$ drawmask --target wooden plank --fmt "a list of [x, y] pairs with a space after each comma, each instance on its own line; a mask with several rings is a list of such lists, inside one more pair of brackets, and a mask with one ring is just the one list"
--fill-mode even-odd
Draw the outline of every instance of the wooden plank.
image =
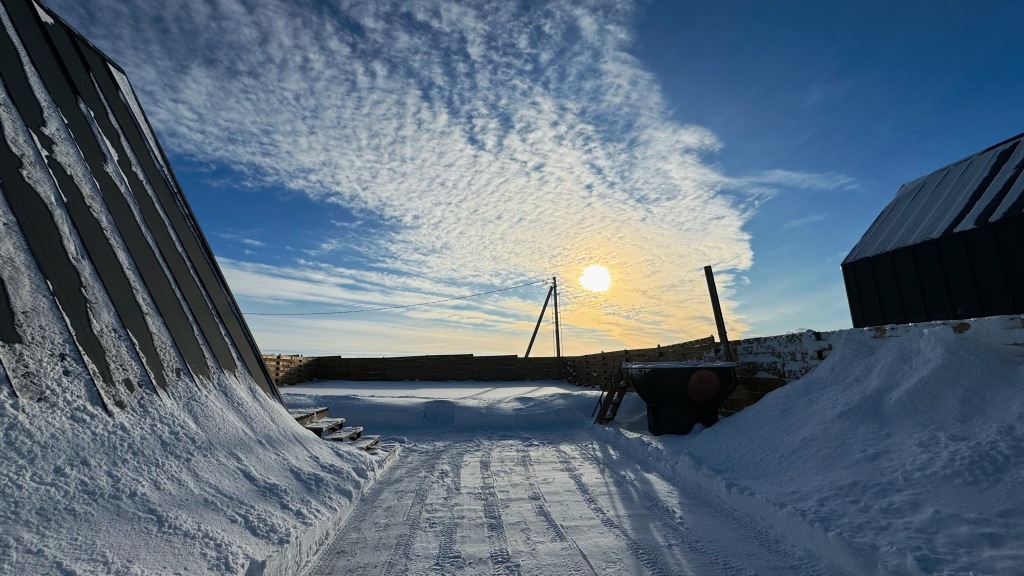
[[738, 382], [737, 391], [745, 391], [758, 392], [762, 394], [766, 394], [784, 386], [790, 382], [785, 379], [779, 378], [739, 377], [737, 379]]
[[741, 410], [751, 405], [741, 399], [729, 397], [724, 403], [723, 401], [722, 409], [726, 410], [737, 411]]
[[369, 454], [377, 459], [377, 464], [379, 470], [387, 465], [396, 458], [401, 449], [401, 445], [396, 442], [380, 442], [366, 450]]
[[380, 440], [380, 435], [374, 435], [372, 436], [364, 436], [354, 441], [350, 442], [350, 445], [363, 450], [369, 450], [378, 444]]
[[337, 431], [328, 434], [322, 437], [327, 440], [338, 441], [353, 441], [359, 439], [362, 434], [363, 427], [356, 426], [354, 427], [345, 427]]
[[322, 419], [305, 425], [303, 426], [318, 436], [322, 438], [329, 434], [342, 428], [345, 423], [345, 418], [324, 418]]
[[328, 408], [324, 407], [315, 407], [313, 408], [302, 408], [288, 409], [289, 414], [301, 425], [311, 424], [328, 416]]

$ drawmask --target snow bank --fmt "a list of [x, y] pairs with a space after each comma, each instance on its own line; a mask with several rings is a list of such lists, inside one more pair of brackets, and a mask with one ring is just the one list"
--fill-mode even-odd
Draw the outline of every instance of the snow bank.
[[4, 439], [0, 481], [0, 574], [233, 574], [286, 573], [309, 553], [310, 541], [325, 535], [377, 473], [365, 452], [317, 439], [251, 383], [243, 385], [224, 376], [214, 387], [177, 386], [171, 399], [141, 394], [137, 405], [112, 417], [99, 406], [69, 402], [43, 412], [42, 404], [26, 404], [15, 397], [0, 371], [0, 433]]
[[302, 428], [270, 396], [276, 395], [205, 242], [125, 79], [84, 41], [40, 6], [28, 0], [0, 5], [0, 40], [6, 51], [0, 65], [0, 147], [5, 155], [0, 200], [0, 374], [0, 574], [290, 574], [317, 541], [327, 537], [378, 471], [371, 457], [353, 448], [323, 442]]
[[402, 436], [414, 430], [429, 429], [435, 433], [531, 430], [540, 433], [553, 430], [586, 430], [591, 422], [589, 415], [598, 396], [592, 389], [581, 392], [580, 388], [563, 382], [547, 381], [513, 383], [459, 382], [434, 383], [400, 382], [363, 383], [338, 381], [321, 381], [284, 389], [289, 405], [295, 407], [327, 406], [332, 414], [346, 417], [351, 425], [363, 426], [366, 430], [391, 436]]
[[768, 395], [761, 402], [709, 429], [683, 437], [642, 437], [646, 427], [643, 403], [632, 397], [622, 407], [619, 430], [606, 431], [604, 436], [682, 481], [695, 479], [713, 487], [734, 506], [760, 516], [855, 573], [910, 574], [1008, 574], [1018, 572], [1024, 563], [1024, 429], [1019, 410], [1024, 401], [1024, 334], [1019, 316], [975, 320], [968, 331], [957, 334], [948, 323], [902, 327], [893, 334], [864, 330], [848, 330], [833, 336], [834, 352], [814, 373]]

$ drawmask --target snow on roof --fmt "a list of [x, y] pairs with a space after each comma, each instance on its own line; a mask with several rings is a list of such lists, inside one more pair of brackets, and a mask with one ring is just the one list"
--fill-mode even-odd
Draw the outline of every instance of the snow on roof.
[[[109, 59], [46, 8], [31, 0], [4, 0], [0, 6], [0, 51], [11, 57], [0, 60], [0, 217], [6, 224], [6, 261], [0, 261], [0, 317], [10, 319], [0, 338], [0, 358], [16, 391], [25, 399], [65, 393], [76, 386], [63, 383], [64, 376], [43, 386], [32, 376], [42, 367], [23, 363], [17, 345], [48, 351], [65, 363], [84, 369], [106, 407], [127, 408], [142, 391], [160, 393], [179, 384], [191, 386], [219, 371], [245, 373], [249, 382], [280, 400], [253, 339], [127, 79]], [[54, 320], [46, 331], [37, 334], [44, 311]], [[54, 341], [69, 342], [67, 349], [54, 354]]]
[[114, 65], [54, 15], [31, 0], [0, 0], [0, 287], [0, 503], [0, 574], [128, 574], [275, 573], [266, 561], [288, 547], [301, 550], [305, 539], [323, 536], [378, 471], [366, 452], [320, 440], [295, 422], [283, 408], [235, 304], [127, 81]]
[[1024, 180], [1021, 175], [1024, 164], [1024, 133], [903, 185], [846, 258], [844, 264], [936, 238], [971, 229], [1024, 213]]

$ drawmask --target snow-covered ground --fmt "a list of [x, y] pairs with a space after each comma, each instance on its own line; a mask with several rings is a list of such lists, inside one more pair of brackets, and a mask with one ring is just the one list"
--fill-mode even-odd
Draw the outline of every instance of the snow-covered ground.
[[223, 374], [215, 385], [204, 381], [204, 388], [178, 386], [170, 399], [140, 394], [137, 404], [112, 416], [98, 406], [78, 403], [55, 394], [44, 404], [27, 403], [13, 395], [4, 371], [0, 369], [0, 575], [37, 575], [246, 574], [290, 566], [350, 511], [353, 500], [380, 472], [372, 459], [357, 449], [321, 441], [293, 421], [284, 409], [249, 382], [240, 383]]
[[1024, 336], [1020, 316], [976, 321], [963, 333], [946, 323], [906, 327], [884, 334], [855, 329], [834, 335], [834, 352], [815, 372], [715, 427], [684, 436], [648, 436], [643, 402], [629, 396], [612, 427], [589, 424], [597, 392], [554, 383], [468, 384], [318, 382], [287, 389], [287, 397], [293, 404], [328, 405], [373, 430], [402, 440], [406, 447], [399, 462], [359, 504], [341, 535], [322, 552], [309, 574], [378, 573], [669, 574], [1014, 574], [1024, 566], [1024, 429], [1018, 413], [1024, 402]]
[[46, 407], [17, 400], [0, 370], [0, 574], [294, 574], [301, 567], [310, 575], [375, 573], [675, 574], [1016, 574], [1024, 564], [1024, 385], [1024, 333], [1019, 316], [974, 321], [960, 334], [945, 323], [886, 331], [852, 330], [833, 335], [834, 352], [815, 372], [712, 428], [681, 436], [648, 436], [643, 403], [631, 395], [611, 427], [590, 424], [597, 392], [560, 383], [307, 383], [283, 391], [292, 406], [326, 405], [355, 424], [405, 445], [390, 467], [382, 469], [362, 451], [316, 439], [255, 387], [224, 376], [200, 389], [177, 388], [171, 397], [140, 396], [136, 404], [112, 417], [100, 408], [51, 399]]
[[[172, 176], [147, 173], [111, 106], [119, 100], [70, 99], [62, 109], [48, 93], [69, 94], [62, 74], [40, 76], [63, 66], [46, 58], [49, 44], [32, 56], [17, 39], [37, 26], [16, 27], [3, 9], [0, 24], [16, 45], [7, 71], [25, 70], [20, 89], [0, 88], [0, 133], [15, 155], [6, 176], [18, 195], [0, 195], [0, 291], [8, 302], [0, 354], [0, 394], [0, 575], [213, 574], [240, 575], [450, 573], [607, 574], [1024, 574], [1024, 330], [1019, 316], [979, 320], [966, 325], [933, 324], [887, 330], [850, 330], [830, 337], [834, 352], [815, 372], [718, 425], [683, 437], [647, 436], [643, 403], [631, 396], [612, 427], [589, 424], [597, 392], [556, 383], [313, 383], [287, 389], [293, 406], [328, 405], [335, 414], [405, 445], [392, 467], [351, 446], [322, 441], [298, 425], [243, 369], [246, 342], [231, 343], [231, 306], [217, 306], [216, 274], [187, 248], [202, 249], [186, 209], [179, 227], [168, 207], [187, 207], [174, 193], [159, 194], [153, 186]], [[31, 243], [21, 232], [53, 227]], [[122, 234], [137, 227], [135, 244]], [[103, 274], [94, 264], [106, 253]], [[106, 279], [122, 287], [108, 292]]]

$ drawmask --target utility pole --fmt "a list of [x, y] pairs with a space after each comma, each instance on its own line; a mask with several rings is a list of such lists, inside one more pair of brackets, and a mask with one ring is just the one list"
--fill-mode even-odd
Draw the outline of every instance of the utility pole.
[[561, 350], [560, 323], [559, 314], [558, 300], [557, 277], [553, 277], [552, 289], [554, 294], [554, 312], [555, 330], [556, 352], [556, 357], [562, 357]]
[[[550, 286], [549, 290], [533, 333], [530, 340], [526, 353], [524, 354], [524, 358], [528, 358], [540, 327], [548, 304], [554, 292], [554, 286]], [[556, 307], [557, 305], [557, 297], [556, 299]]]
[[554, 325], [556, 349], [556, 357], [561, 357], [561, 346], [560, 323], [558, 304], [557, 277], [553, 277], [552, 282], [545, 300], [539, 317], [526, 352], [523, 358], [528, 358], [530, 354], [544, 317], [549, 301], [553, 300]]

